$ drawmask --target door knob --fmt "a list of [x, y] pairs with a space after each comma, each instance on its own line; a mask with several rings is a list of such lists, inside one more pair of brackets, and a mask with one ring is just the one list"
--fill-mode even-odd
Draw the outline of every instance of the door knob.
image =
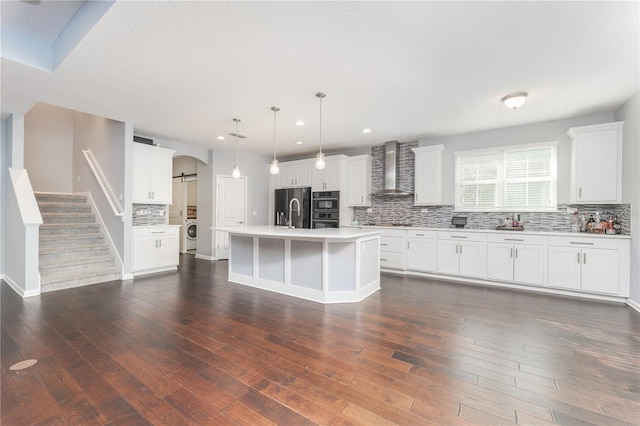
[[236, 222], [239, 224], [243, 224], [243, 223], [241, 220], [240, 222]]

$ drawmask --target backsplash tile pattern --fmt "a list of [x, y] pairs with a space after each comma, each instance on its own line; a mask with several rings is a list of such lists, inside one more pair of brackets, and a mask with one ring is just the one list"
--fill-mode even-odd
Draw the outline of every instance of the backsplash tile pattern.
[[[413, 197], [374, 197], [372, 201], [372, 213], [367, 213], [367, 208], [358, 207], [354, 208], [354, 218], [358, 220], [358, 224], [407, 224], [412, 226], [430, 228], [455, 228], [451, 223], [452, 216], [466, 216], [468, 220], [466, 228], [471, 229], [494, 229], [507, 217], [511, 217], [511, 213], [497, 212], [455, 212], [453, 205], [430, 207], [426, 213], [421, 213], [422, 207], [413, 207]], [[570, 232], [572, 215], [566, 212], [567, 205], [558, 205], [558, 212], [539, 212], [521, 213], [521, 219], [524, 223], [525, 230], [536, 231]], [[620, 205], [572, 205], [571, 208], [576, 208], [580, 214], [586, 213], [587, 217], [599, 209], [605, 218], [610, 214], [617, 217], [621, 227], [621, 234], [630, 235], [630, 222], [631, 204], [622, 204]]]
[[[167, 205], [145, 204], [133, 204], [132, 221], [132, 226], [146, 226], [167, 225]], [[149, 210], [150, 214], [140, 214], [144, 212]]]
[[[453, 205], [430, 207], [427, 212], [421, 213], [422, 207], [413, 207], [414, 196], [385, 196], [373, 195], [372, 200], [372, 213], [367, 213], [366, 207], [355, 207], [353, 217], [361, 224], [408, 224], [413, 226], [433, 228], [452, 228], [451, 218], [455, 215], [468, 217], [467, 229], [492, 229], [513, 213], [495, 212], [455, 212]], [[558, 212], [542, 212], [520, 213], [526, 230], [539, 231], [570, 232], [572, 215], [566, 212], [568, 205], [558, 205]], [[399, 177], [398, 190], [414, 193], [414, 172], [415, 156], [411, 148], [418, 147], [418, 141], [400, 144], [398, 168]], [[610, 214], [617, 217], [620, 224], [622, 234], [630, 235], [631, 204], [621, 204], [619, 205], [571, 205], [581, 214], [586, 213], [587, 217], [599, 209], [605, 218]], [[372, 151], [372, 193], [376, 194], [383, 189], [384, 179], [384, 146], [373, 146]]]

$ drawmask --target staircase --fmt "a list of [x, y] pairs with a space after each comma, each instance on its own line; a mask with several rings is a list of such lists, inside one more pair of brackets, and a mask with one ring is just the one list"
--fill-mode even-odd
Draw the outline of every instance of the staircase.
[[121, 272], [110, 249], [91, 209], [91, 205], [85, 195], [36, 193], [36, 199], [44, 222], [40, 227], [40, 248], [39, 255], [41, 282], [41, 292], [45, 292], [115, 280], [121, 279]]

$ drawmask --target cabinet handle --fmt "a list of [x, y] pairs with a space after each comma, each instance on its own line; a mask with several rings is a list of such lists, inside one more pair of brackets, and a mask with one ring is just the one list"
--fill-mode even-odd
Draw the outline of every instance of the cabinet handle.
[[410, 249], [410, 241], [407, 241], [407, 249]]
[[513, 258], [513, 248], [511, 248], [510, 251], [510, 257]]
[[583, 263], [586, 264], [586, 253], [583, 253]]
[[518, 258], [518, 250], [516, 247], [515, 252], [515, 258]]
[[570, 244], [581, 245], [594, 245], [594, 243], [590, 242], [570, 242]]
[[578, 252], [577, 255], [577, 261], [579, 265], [580, 262], [580, 252]]
[[462, 245], [460, 245], [459, 253], [462, 254]]
[[158, 240], [159, 244], [160, 249], [162, 246], [162, 240]]
[[387, 259], [383, 258], [381, 258], [380, 261], [385, 261], [386, 263]]
[[416, 236], [424, 236], [424, 234], [416, 234]]
[[380, 243], [381, 246], [386, 246], [389, 244], [385, 243]]
[[456, 254], [458, 254], [458, 245], [456, 245]]
[[363, 197], [365, 196], [361, 195], [361, 202], [363, 202]]
[[451, 236], [451, 238], [458, 239], [465, 239], [468, 237], [464, 236]]
[[507, 238], [505, 238], [504, 241], [513, 241], [520, 242], [524, 241], [523, 239]]
[[582, 196], [582, 188], [579, 188], [579, 198], [583, 197]]
[[239, 224], [243, 224], [243, 221], [238, 221], [240, 222], [236, 222]]
[[157, 249], [158, 245], [158, 240], [155, 240], [155, 246]]

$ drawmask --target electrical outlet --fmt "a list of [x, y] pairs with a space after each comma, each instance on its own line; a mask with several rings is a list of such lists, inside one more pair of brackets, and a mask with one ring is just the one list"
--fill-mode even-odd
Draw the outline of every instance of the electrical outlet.
[[427, 213], [429, 211], [428, 208], [421, 208], [421, 213]]
[[576, 208], [568, 207], [566, 209], [566, 213], [571, 214], [572, 214], [578, 211], [577, 210]]
[[252, 216], [255, 216], [253, 217], [257, 216], [258, 212], [256, 211], [252, 211]]
[[367, 208], [366, 212], [368, 213], [372, 213], [372, 208]]

